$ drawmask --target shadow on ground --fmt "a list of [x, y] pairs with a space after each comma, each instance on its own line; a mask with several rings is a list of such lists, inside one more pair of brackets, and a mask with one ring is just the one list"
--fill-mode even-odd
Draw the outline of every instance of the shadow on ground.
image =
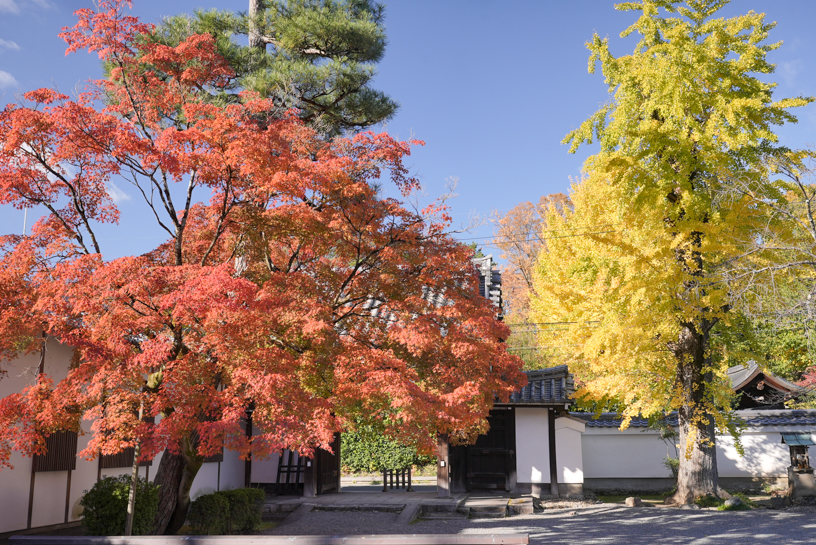
[[528, 533], [532, 544], [618, 544], [665, 543], [669, 544], [800, 543], [814, 543], [816, 539], [816, 512], [812, 509], [778, 511], [758, 510], [739, 512], [698, 511], [667, 508], [624, 508], [612, 505], [570, 510], [546, 511], [530, 515], [499, 519], [476, 519], [420, 520], [406, 526], [397, 526], [395, 522], [397, 515], [393, 513], [312, 511], [295, 523], [278, 527], [265, 533], [274, 535], [415, 534]]

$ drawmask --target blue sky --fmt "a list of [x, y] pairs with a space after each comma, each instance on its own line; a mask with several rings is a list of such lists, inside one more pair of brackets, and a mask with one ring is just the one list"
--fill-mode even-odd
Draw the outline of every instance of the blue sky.
[[[458, 178], [457, 198], [450, 202], [457, 226], [474, 214], [489, 219], [494, 210], [503, 213], [522, 201], [535, 201], [543, 194], [568, 191], [571, 177], [579, 176], [582, 163], [593, 147], [571, 156], [559, 141], [608, 99], [601, 74], [588, 75], [586, 43], [594, 32], [610, 37], [615, 55], [630, 53], [635, 41], [619, 39], [619, 33], [635, 20], [633, 12], [617, 12], [611, 0], [490, 0], [385, 0], [388, 46], [374, 85], [402, 104], [398, 115], [383, 129], [402, 139], [413, 137], [426, 141], [426, 146], [415, 150], [408, 163], [423, 183], [427, 201], [445, 192], [446, 180]], [[57, 37], [60, 27], [74, 25], [73, 10], [93, 5], [91, 0], [0, 0], [0, 103], [14, 102], [18, 93], [41, 87], [55, 87], [70, 95], [88, 79], [101, 76], [97, 56], [78, 52], [65, 58], [65, 43]], [[771, 79], [779, 84], [775, 97], [816, 95], [816, 35], [813, 24], [816, 14], [814, 0], [734, 0], [722, 12], [725, 17], [753, 10], [766, 13], [768, 20], [779, 22], [770, 39], [785, 44], [768, 56], [778, 69]], [[144, 252], [163, 240], [161, 233], [140, 221], [139, 205], [127, 185], [119, 183], [122, 226], [103, 233], [103, 249], [109, 257]], [[247, 0], [175, 0], [169, 1], [135, 0], [133, 12], [147, 22], [157, 22], [161, 16], [191, 11], [197, 8], [246, 9]], [[781, 142], [794, 148], [816, 143], [816, 105], [798, 110], [799, 124], [779, 129]], [[23, 212], [0, 206], [0, 234], [23, 231]], [[490, 237], [494, 229], [488, 222], [460, 238]], [[488, 245], [485, 252], [498, 253]]]

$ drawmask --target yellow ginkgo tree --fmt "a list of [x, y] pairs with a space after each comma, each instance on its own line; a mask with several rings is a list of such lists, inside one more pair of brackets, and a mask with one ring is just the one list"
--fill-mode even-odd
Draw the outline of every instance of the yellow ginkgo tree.
[[[549, 214], [548, 228], [562, 231], [540, 255], [535, 276], [537, 298], [533, 303], [536, 320], [564, 324], [557, 336], [541, 336], [541, 344], [567, 346], [573, 356], [571, 365], [582, 385], [578, 395], [593, 401], [613, 400], [623, 409], [624, 427], [635, 414], [650, 416], [676, 409], [682, 446], [677, 490], [671, 501], [686, 504], [705, 494], [720, 495], [715, 452], [715, 428], [736, 430], [728, 406], [730, 392], [721, 355], [711, 348], [712, 329], [733, 330], [739, 315], [732, 305], [732, 286], [726, 281], [732, 260], [745, 253], [744, 244], [768, 217], [762, 203], [779, 197], [779, 190], [769, 181], [763, 158], [777, 151], [773, 126], [796, 121], [788, 109], [808, 104], [812, 98], [773, 99], [774, 84], [761, 79], [775, 70], [765, 56], [781, 44], [765, 42], [774, 24], [765, 22], [764, 14], [751, 13], [730, 19], [715, 17], [727, 0], [646, 0], [618, 4], [618, 10], [641, 12], [637, 20], [621, 37], [637, 32], [641, 37], [632, 55], [615, 58], [606, 41], [596, 35], [589, 44], [591, 73], [599, 61], [612, 99], [564, 139], [574, 152], [580, 144], [598, 142], [601, 150], [587, 160], [583, 179], [572, 187], [573, 211]], [[752, 195], [728, 191], [734, 179], [751, 180]]]

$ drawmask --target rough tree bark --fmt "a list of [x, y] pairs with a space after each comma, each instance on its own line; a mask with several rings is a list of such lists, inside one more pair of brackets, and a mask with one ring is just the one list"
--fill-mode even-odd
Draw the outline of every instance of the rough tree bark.
[[708, 387], [714, 378], [709, 368], [710, 364], [709, 350], [710, 330], [714, 324], [706, 320], [698, 326], [686, 323], [677, 341], [670, 346], [678, 360], [676, 380], [682, 399], [678, 413], [679, 437], [681, 450], [676, 492], [666, 500], [666, 504], [691, 504], [697, 498], [707, 495], [727, 498], [728, 494], [719, 487], [716, 454], [716, 440], [714, 420], [710, 413], [710, 392]]
[[266, 42], [262, 34], [258, 30], [256, 19], [263, 11], [263, 0], [249, 0], [249, 8], [248, 12], [249, 18], [249, 31], [248, 35], [249, 41], [249, 46], [262, 50], [266, 50]]
[[164, 534], [176, 510], [178, 499], [179, 482], [181, 481], [184, 468], [184, 459], [182, 455], [172, 453], [166, 449], [161, 458], [154, 483], [159, 486], [159, 503], [154, 524], [153, 534], [160, 535]]
[[159, 493], [159, 505], [154, 523], [154, 534], [161, 535], [174, 535], [185, 523], [191, 501], [190, 493], [193, 482], [205, 459], [196, 453], [195, 441], [188, 438], [182, 441], [181, 454], [175, 454], [166, 450], [162, 456], [154, 483], [160, 486]]

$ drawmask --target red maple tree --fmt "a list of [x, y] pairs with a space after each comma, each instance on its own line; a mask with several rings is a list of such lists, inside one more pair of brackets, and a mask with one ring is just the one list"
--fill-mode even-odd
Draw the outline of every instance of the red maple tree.
[[[43, 374], [34, 387], [0, 400], [0, 465], [7, 464], [12, 448], [30, 455], [42, 451], [46, 435], [91, 421], [92, 440], [81, 456], [118, 452], [139, 440], [144, 458], [165, 450], [156, 480], [164, 485], [157, 531], [172, 530], [185, 519], [190, 487], [203, 459], [223, 446], [258, 458], [287, 447], [307, 454], [330, 445], [334, 433], [363, 419], [380, 421], [389, 435], [411, 440], [430, 452], [436, 433], [470, 436], [486, 427], [484, 417], [496, 397], [503, 399], [524, 381], [519, 359], [506, 353], [502, 340], [509, 334], [488, 299], [477, 297], [477, 274], [470, 262], [471, 250], [444, 234], [450, 220], [443, 205], [410, 211], [400, 200], [382, 197], [374, 182], [386, 173], [404, 196], [419, 187], [402, 162], [410, 146], [383, 133], [326, 141], [292, 116], [271, 118], [274, 103], [248, 94], [240, 105], [217, 106], [210, 98], [234, 76], [208, 35], [194, 36], [173, 48], [143, 38], [153, 28], [123, 14], [124, 0], [112, 0], [95, 10], [78, 10], [79, 23], [62, 34], [70, 52], [81, 49], [97, 52], [110, 73], [73, 99], [47, 88], [26, 93], [24, 105], [8, 106], [0, 115], [0, 203], [20, 208], [44, 205], [49, 211], [26, 236], [0, 237], [0, 351], [5, 358], [40, 349], [43, 333], [74, 348], [76, 357], [66, 379], [56, 382]], [[100, 224], [117, 224], [119, 213], [108, 188], [112, 180], [128, 180], [144, 201], [145, 221], [154, 221], [168, 234], [165, 242], [144, 255], [107, 259], [97, 234]], [[253, 423], [261, 432], [248, 439], [243, 424], [251, 406]], [[148, 416], [159, 416], [153, 424], [136, 418], [140, 404]]]

